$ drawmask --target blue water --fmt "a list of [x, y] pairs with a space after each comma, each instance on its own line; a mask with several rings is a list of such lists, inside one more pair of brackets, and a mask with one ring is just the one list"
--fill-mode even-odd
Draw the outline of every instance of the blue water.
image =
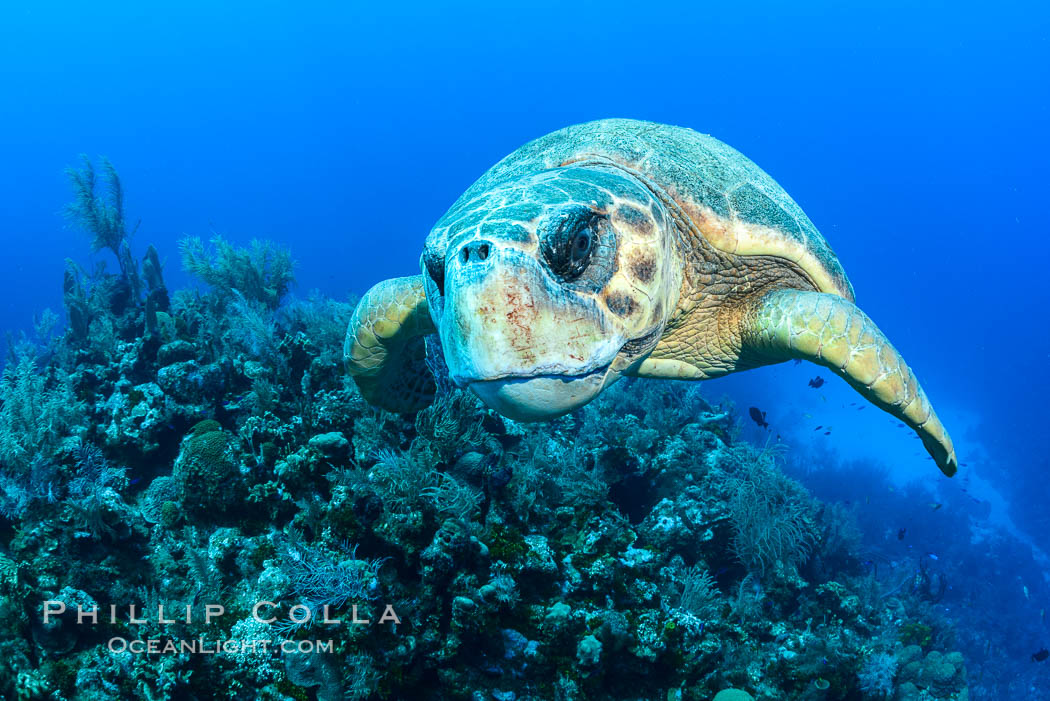
[[[985, 517], [1049, 551], [1047, 389], [1050, 228], [1050, 10], [1040, 3], [884, 3], [862, 8], [833, 3], [578, 3], [538, 2], [452, 6], [268, 2], [4, 2], [0, 15], [0, 231], [8, 250], [0, 283], [0, 329], [21, 331], [44, 306], [60, 312], [63, 259], [115, 263], [108, 252], [91, 255], [84, 234], [66, 227], [60, 212], [70, 193], [63, 169], [81, 153], [106, 155], [118, 166], [128, 190], [128, 217], [142, 222], [132, 247], [139, 256], [151, 242], [166, 260], [169, 286], [189, 284], [178, 263], [177, 238], [216, 232], [237, 243], [264, 237], [289, 245], [297, 259], [300, 295], [314, 288], [342, 299], [384, 278], [415, 273], [423, 238], [448, 206], [486, 168], [527, 140], [573, 123], [615, 115], [670, 123], [712, 134], [745, 153], [781, 183], [823, 232], [855, 285], [859, 305], [882, 327], [915, 369], [956, 442], [963, 473], [949, 484], [890, 418], [872, 409], [857, 412], [853, 390], [833, 376], [821, 391], [805, 386], [817, 368], [787, 364], [714, 382], [706, 392], [767, 410], [771, 426], [796, 449], [882, 464], [897, 484], [914, 479], [963, 504], [960, 479], [967, 476]], [[1026, 600], [1019, 584], [997, 604], [1035, 617], [1047, 603]], [[1033, 652], [1050, 641], [1045, 627], [1042, 638], [1026, 629], [1022, 643]], [[811, 430], [817, 424], [835, 426], [831, 436]]]

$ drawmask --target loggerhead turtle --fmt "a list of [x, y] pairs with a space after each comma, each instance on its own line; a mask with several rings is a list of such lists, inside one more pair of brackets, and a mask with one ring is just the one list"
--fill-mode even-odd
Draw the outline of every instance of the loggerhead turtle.
[[364, 295], [349, 322], [344, 350], [345, 365], [368, 402], [399, 412], [425, 407], [434, 393], [433, 379], [425, 369], [423, 336], [437, 332], [451, 380], [509, 419], [547, 420], [586, 404], [622, 376], [702, 380], [790, 359], [805, 359], [833, 369], [867, 399], [914, 429], [941, 470], [950, 477], [958, 468], [952, 442], [911, 369], [876, 325], [854, 303], [854, 291], [835, 255], [808, 217], [775, 181], [743, 155], [714, 138], [689, 129], [631, 120], [609, 119], [564, 128], [522, 146], [483, 174], [435, 225], [425, 242], [419, 275], [382, 281]]

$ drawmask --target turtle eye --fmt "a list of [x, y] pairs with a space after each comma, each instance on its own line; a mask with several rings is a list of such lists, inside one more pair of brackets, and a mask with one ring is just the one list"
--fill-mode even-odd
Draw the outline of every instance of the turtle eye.
[[584, 260], [589, 256], [593, 243], [593, 238], [590, 230], [584, 230], [576, 233], [572, 239], [571, 256], [574, 261], [579, 261]]
[[441, 256], [433, 255], [429, 248], [424, 251], [423, 258], [423, 262], [428, 275], [435, 284], [440, 295], [444, 296], [445, 266], [444, 260]]
[[559, 214], [548, 224], [547, 231], [541, 241], [541, 253], [551, 271], [564, 282], [570, 282], [580, 277], [588, 267], [602, 230], [606, 224], [605, 218], [590, 210], [575, 210]]

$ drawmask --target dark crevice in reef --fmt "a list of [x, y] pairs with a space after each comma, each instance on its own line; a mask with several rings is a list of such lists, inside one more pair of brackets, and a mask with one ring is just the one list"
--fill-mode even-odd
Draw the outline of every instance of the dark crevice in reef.
[[627, 518], [632, 525], [636, 525], [642, 522], [651, 511], [657, 500], [652, 487], [652, 479], [643, 474], [630, 474], [609, 485], [609, 499]]

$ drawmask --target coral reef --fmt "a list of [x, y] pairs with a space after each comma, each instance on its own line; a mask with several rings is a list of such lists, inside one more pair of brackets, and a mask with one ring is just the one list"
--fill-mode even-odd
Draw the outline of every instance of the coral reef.
[[[504, 419], [437, 376], [435, 405], [411, 416], [370, 409], [341, 371], [339, 344], [353, 305], [320, 297], [289, 301], [293, 265], [286, 251], [259, 242], [244, 250], [216, 239], [214, 254], [191, 238], [183, 244], [183, 264], [210, 286], [206, 292], [176, 290], [168, 302], [155, 249], [142, 264], [142, 296], [113, 304], [114, 275], [67, 270], [64, 284], [68, 322], [64, 335], [19, 346], [0, 385], [0, 696], [19, 699], [210, 698], [221, 688], [228, 698], [679, 699], [966, 698], [965, 665], [951, 646], [951, 626], [930, 608], [938, 588], [928, 571], [925, 586], [905, 586], [861, 562], [858, 529], [849, 510], [822, 505], [782, 469], [782, 449], [758, 449], [741, 439], [734, 407], [708, 404], [695, 385], [624, 381], [587, 407], [546, 425], [522, 425]], [[123, 230], [121, 201], [89, 201], [94, 174], [80, 170], [76, 210], [106, 246]], [[180, 649], [178, 643], [202, 640], [221, 646], [214, 655]], [[44, 619], [47, 602], [62, 602], [64, 610]], [[158, 649], [137, 649], [132, 641], [157, 641]], [[80, 615], [97, 605], [97, 621]]]

